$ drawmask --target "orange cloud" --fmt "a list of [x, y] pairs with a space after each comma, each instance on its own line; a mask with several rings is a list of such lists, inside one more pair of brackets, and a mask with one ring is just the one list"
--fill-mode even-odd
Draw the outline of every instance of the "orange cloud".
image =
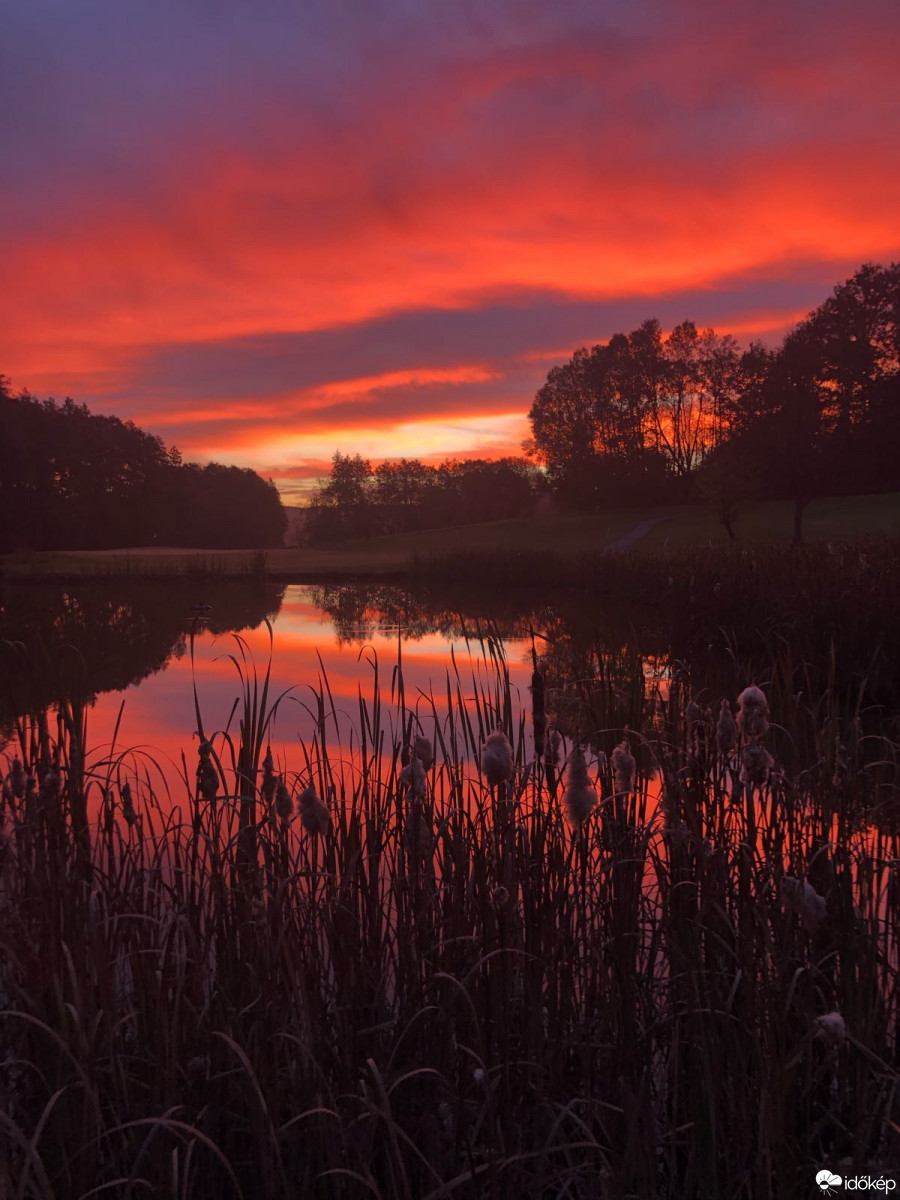
[[[775, 8], [728, 16], [699, 1], [686, 6], [680, 30], [649, 26], [502, 39], [457, 54], [434, 52], [399, 73], [372, 64], [358, 75], [356, 96], [314, 122], [303, 107], [248, 93], [242, 124], [186, 113], [146, 187], [121, 186], [86, 163], [74, 186], [33, 220], [0, 235], [5, 282], [0, 298], [0, 370], [39, 394], [67, 394], [140, 421], [196, 455], [305, 470], [340, 446], [372, 455], [514, 451], [528, 403], [550, 361], [629, 322], [680, 302], [696, 306], [677, 314], [744, 335], [776, 334], [864, 259], [884, 260], [899, 253], [900, 165], [894, 153], [900, 113], [888, 83], [894, 18], [873, 7], [852, 27], [827, 3], [813, 25], [795, 27]], [[415, 323], [390, 323], [395, 314], [474, 314], [503, 305], [527, 322], [549, 295], [583, 310], [551, 330], [534, 321], [517, 344], [488, 345], [473, 323], [444, 349], [436, 335], [425, 352]], [[330, 370], [308, 370], [309, 341], [286, 350], [276, 339], [343, 331], [364, 345], [334, 340]], [[798, 272], [807, 274], [801, 300], [791, 286]]]

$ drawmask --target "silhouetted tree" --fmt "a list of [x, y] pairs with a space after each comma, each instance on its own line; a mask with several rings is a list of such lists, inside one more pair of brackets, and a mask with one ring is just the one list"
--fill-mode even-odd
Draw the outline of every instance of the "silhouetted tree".
[[149, 545], [174, 545], [263, 547], [282, 545], [287, 519], [275, 488], [250, 470], [212, 464], [204, 468], [182, 462], [178, 451], [128, 421], [95, 413], [67, 398], [62, 404], [24, 394], [14, 396], [6, 383], [0, 384], [0, 503], [4, 517], [0, 530], [0, 548], [83, 549]]
[[577, 349], [568, 363], [551, 369], [529, 412], [533, 436], [525, 443], [526, 452], [545, 465], [550, 481], [561, 496], [578, 509], [658, 497], [665, 488], [667, 478], [688, 481], [707, 450], [726, 436], [741, 380], [741, 357], [733, 337], [720, 337], [712, 329], [700, 332], [692, 322], [683, 322], [665, 339], [658, 322], [650, 319], [629, 334], [615, 334], [608, 343]]
[[900, 346], [898, 342], [898, 313], [900, 309], [900, 264], [883, 267], [868, 264], [835, 289], [832, 296], [790, 332], [777, 352], [754, 347], [744, 355], [745, 387], [734, 415], [733, 448], [761, 481], [767, 495], [790, 497], [794, 504], [794, 542], [803, 540], [803, 513], [815, 496], [844, 492], [888, 489], [900, 486], [896, 449], [900, 435]]
[[701, 496], [713, 510], [725, 529], [730, 540], [736, 540], [736, 535], [733, 528], [746, 502], [759, 494], [761, 484], [750, 463], [743, 458], [733, 443], [723, 443], [709, 452], [697, 470], [697, 487]]

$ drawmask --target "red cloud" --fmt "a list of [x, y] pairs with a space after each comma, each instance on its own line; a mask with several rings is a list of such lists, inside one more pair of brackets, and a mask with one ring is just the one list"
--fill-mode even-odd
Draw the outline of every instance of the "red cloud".
[[[261, 98], [256, 122], [187, 122], [163, 154], [164, 166], [144, 190], [120, 187], [88, 160], [75, 187], [42, 204], [42, 219], [0, 237], [5, 284], [0, 296], [1, 370], [38, 393], [67, 394], [135, 418], [199, 455], [225, 450], [257, 460], [323, 459], [320, 443], [400, 426], [524, 412], [554, 350], [568, 334], [533, 330], [530, 343], [489, 352], [465, 342], [425, 355], [416, 340], [398, 341], [382, 362], [336, 360], [328, 378], [302, 379], [302, 354], [275, 371], [272, 335], [359, 328], [361, 340], [390, 337], [387, 314], [480, 308], [490, 296], [520, 297], [523, 311], [545, 293], [586, 302], [640, 300], [649, 316], [667, 296], [708, 293], [742, 276], [772, 281], [767, 313], [748, 295], [745, 312], [732, 305], [722, 325], [742, 334], [781, 328], [804, 310], [790, 296], [778, 302], [778, 285], [801, 263], [817, 263], [818, 295], [863, 259], [884, 259], [897, 254], [900, 166], [894, 152], [900, 119], [889, 61], [897, 17], [873, 8], [852, 25], [826, 4], [806, 26], [791, 25], [773, 5], [740, 16], [697, 2], [684, 8], [684, 28], [561, 36], [425, 58], [393, 73], [384, 66], [362, 71], [344, 108], [319, 121]], [[228, 387], [210, 374], [210, 362], [238, 341], [243, 349]], [[516, 448], [504, 426], [477, 434], [496, 450]], [[588, 324], [571, 330], [571, 344], [613, 331]]]

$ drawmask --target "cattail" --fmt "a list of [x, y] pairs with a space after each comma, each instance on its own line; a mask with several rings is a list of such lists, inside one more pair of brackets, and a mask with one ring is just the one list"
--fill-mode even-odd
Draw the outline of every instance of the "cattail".
[[738, 714], [737, 723], [743, 737], [748, 740], [755, 741], [764, 737], [769, 727], [769, 709], [765, 695], [759, 687], [749, 686], [743, 690], [738, 698]]
[[786, 875], [782, 878], [780, 888], [782, 900], [786, 909], [798, 915], [805, 928], [811, 933], [815, 933], [827, 915], [827, 905], [824, 897], [820, 895], [810, 883]]
[[533, 730], [535, 757], [540, 758], [544, 752], [546, 726], [545, 693], [544, 679], [537, 667], [536, 658], [533, 650], [534, 668], [531, 683]]
[[545, 759], [548, 763], [558, 764], [559, 759], [559, 755], [562, 738], [558, 729], [553, 729], [550, 734], [546, 750]]
[[319, 798], [311, 784], [298, 797], [298, 806], [301, 823], [306, 832], [313, 836], [326, 833], [329, 826], [330, 820], [328, 809], [324, 802]]
[[120, 788], [120, 795], [124, 817], [128, 824], [134, 826], [138, 821], [138, 815], [134, 808], [130, 786], [127, 781]]
[[290, 792], [285, 784], [282, 776], [278, 776], [275, 781], [274, 804], [275, 812], [279, 819], [284, 823], [288, 822], [293, 812], [293, 800]]
[[737, 743], [737, 726], [728, 700], [724, 697], [721, 702], [719, 715], [716, 728], [717, 745], [720, 753], [723, 757], [727, 757], [734, 749]]
[[15, 798], [20, 799], [24, 798], [26, 787], [26, 773], [19, 758], [15, 756], [10, 770], [4, 781], [4, 792], [7, 799]]
[[569, 759], [569, 767], [564, 799], [569, 818], [574, 825], [580, 826], [588, 819], [596, 802], [596, 793], [590, 783], [585, 756], [581, 749], [576, 747], [572, 752]]
[[686, 719], [688, 732], [692, 731], [694, 726], [703, 719], [703, 711], [693, 698], [691, 699], [686, 708]]
[[616, 793], [630, 794], [634, 788], [636, 765], [635, 759], [631, 753], [627, 737], [613, 749], [611, 757]]
[[279, 779], [274, 770], [274, 763], [270, 745], [263, 763], [263, 776], [260, 788], [262, 799], [267, 806], [271, 806], [275, 800]]
[[762, 786], [768, 781], [769, 775], [774, 762], [771, 756], [761, 744], [752, 741], [744, 747], [742, 755], [742, 767], [740, 775], [741, 782]]
[[496, 786], [509, 780], [513, 772], [513, 762], [512, 749], [506, 735], [501, 731], [497, 730], [489, 734], [481, 749], [481, 771], [490, 786]]
[[413, 754], [420, 762], [425, 772], [429, 771], [434, 762], [434, 754], [432, 741], [423, 735], [420, 735], [415, 738], [413, 749]]
[[25, 819], [29, 822], [33, 820], [37, 817], [37, 797], [36, 782], [34, 777], [29, 771], [25, 778], [24, 811]]
[[40, 802], [43, 807], [50, 807], [59, 799], [61, 784], [60, 772], [52, 764], [44, 773], [41, 780], [40, 793]]
[[197, 773], [197, 786], [199, 795], [208, 803], [213, 804], [217, 795], [219, 783], [218, 775], [215, 765], [212, 760], [212, 749], [210, 743], [205, 740], [200, 743], [198, 752], [199, 758]]
[[434, 852], [434, 838], [431, 823], [422, 805], [414, 801], [407, 816], [404, 828], [404, 842], [408, 853], [415, 862], [427, 862], [432, 859]]
[[818, 1018], [815, 1023], [817, 1028], [816, 1036], [833, 1047], [838, 1047], [846, 1041], [847, 1035], [847, 1030], [845, 1021], [841, 1014], [835, 1010]]
[[426, 770], [418, 756], [414, 755], [408, 764], [401, 770], [400, 777], [401, 788], [410, 793], [411, 797], [414, 801], [424, 798], [426, 786]]

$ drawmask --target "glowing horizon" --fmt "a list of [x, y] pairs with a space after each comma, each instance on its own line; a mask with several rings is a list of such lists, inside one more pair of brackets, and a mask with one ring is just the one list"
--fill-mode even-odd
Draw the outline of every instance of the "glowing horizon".
[[900, 10], [879, 0], [862, 0], [851, 15], [835, 0], [807, 12], [766, 1], [749, 12], [704, 1], [568, 4], [558, 11], [512, 0], [477, 6], [353, 5], [353, 14], [224, 3], [212, 17], [138, 0], [118, 6], [95, 0], [77, 13], [55, 0], [39, 7], [14, 0], [0, 89], [12, 114], [0, 224], [6, 285], [0, 298], [0, 372], [37, 395], [67, 396], [138, 423], [201, 462], [217, 457], [273, 475], [288, 500], [302, 494], [338, 449], [373, 457], [497, 456], [518, 451], [530, 402], [553, 362], [652, 316], [668, 327], [686, 318], [738, 337], [774, 340], [862, 262], [900, 257], [900, 166], [894, 153], [900, 122], [891, 51], [900, 32]]

